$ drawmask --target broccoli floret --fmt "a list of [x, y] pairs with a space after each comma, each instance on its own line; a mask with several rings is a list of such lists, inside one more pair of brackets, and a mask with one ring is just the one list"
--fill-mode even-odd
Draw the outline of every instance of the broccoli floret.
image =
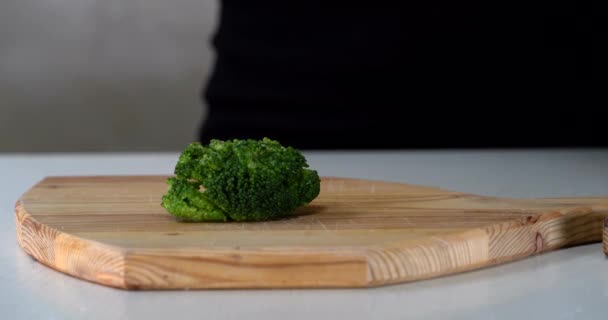
[[242, 140], [236, 139], [227, 141], [213, 140], [207, 146], [197, 142], [190, 144], [181, 154], [175, 167], [175, 176], [168, 179], [169, 189], [162, 199], [162, 206], [173, 215], [187, 221], [265, 221], [290, 215], [296, 208], [306, 205], [316, 198], [320, 191], [320, 179], [316, 171], [310, 169], [304, 156], [297, 149], [282, 146], [279, 142], [266, 138], [260, 140]]
[[200, 183], [188, 181], [183, 179], [168, 178], [169, 189], [167, 193], [162, 199], [162, 206], [174, 215], [184, 220], [197, 221], [226, 221], [227, 219], [223, 211], [210, 201], [205, 194], [199, 191]]

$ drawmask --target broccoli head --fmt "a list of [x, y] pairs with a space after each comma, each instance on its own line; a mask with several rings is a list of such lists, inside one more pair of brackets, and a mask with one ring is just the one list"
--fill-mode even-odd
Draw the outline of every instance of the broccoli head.
[[175, 167], [175, 176], [168, 179], [169, 191], [163, 196], [161, 205], [171, 214], [187, 221], [265, 221], [290, 215], [296, 208], [306, 205], [316, 198], [320, 191], [320, 179], [316, 171], [310, 169], [304, 156], [297, 149], [282, 146], [279, 142], [266, 138], [260, 140], [242, 140], [236, 139], [227, 141], [213, 140], [207, 146], [197, 142], [190, 144], [181, 154]]

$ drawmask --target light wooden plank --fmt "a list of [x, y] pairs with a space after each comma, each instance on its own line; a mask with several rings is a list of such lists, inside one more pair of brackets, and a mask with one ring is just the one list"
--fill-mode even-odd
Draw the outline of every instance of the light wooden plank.
[[[23, 250], [45, 265], [80, 278], [106, 285], [129, 289], [324, 287], [365, 287], [425, 279], [493, 265], [568, 246], [602, 240], [603, 219], [608, 215], [608, 197], [544, 199], [503, 199], [467, 194], [431, 187], [376, 181], [322, 177], [321, 195], [309, 205], [300, 209], [290, 218], [274, 221], [250, 223], [186, 223], [177, 221], [160, 206], [160, 200], [167, 187], [164, 176], [109, 176], [105, 177], [49, 177], [34, 186], [18, 200], [15, 212], [18, 241]], [[604, 236], [608, 237], [608, 227], [604, 226]]]

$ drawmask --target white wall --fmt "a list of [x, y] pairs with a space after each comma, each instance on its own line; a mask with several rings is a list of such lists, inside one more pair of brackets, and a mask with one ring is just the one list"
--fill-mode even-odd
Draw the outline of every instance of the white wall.
[[204, 112], [200, 94], [209, 74], [213, 57], [211, 50], [210, 41], [216, 25], [218, 2], [211, 0], [1, 0], [0, 5], [0, 152], [19, 151], [112, 151], [177, 150], [196, 138], [197, 130]]

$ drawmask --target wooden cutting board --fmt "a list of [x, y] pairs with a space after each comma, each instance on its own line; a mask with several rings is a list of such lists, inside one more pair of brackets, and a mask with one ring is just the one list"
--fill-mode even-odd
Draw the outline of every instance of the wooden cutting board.
[[328, 287], [368, 287], [430, 278], [494, 265], [559, 248], [602, 240], [603, 219], [608, 213], [608, 197], [516, 200], [480, 196], [421, 186], [385, 182], [323, 177], [321, 192], [318, 198], [291, 218], [277, 221], [253, 223], [179, 223], [160, 206], [160, 199], [166, 190], [165, 176], [116, 176], [112, 177], [49, 177], [40, 182], [22, 196], [16, 204], [16, 224], [18, 241], [24, 251], [45, 265], [79, 278], [110, 286], [128, 289]]

